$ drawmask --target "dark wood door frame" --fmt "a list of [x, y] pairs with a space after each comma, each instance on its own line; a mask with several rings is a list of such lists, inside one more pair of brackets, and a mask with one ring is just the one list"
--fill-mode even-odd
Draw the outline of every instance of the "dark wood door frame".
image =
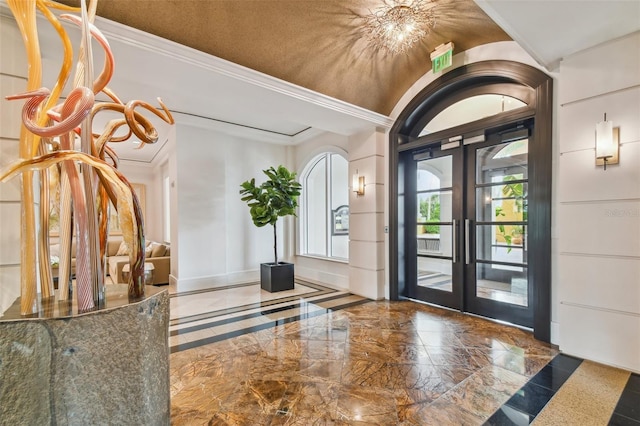
[[[535, 130], [530, 140], [529, 151], [530, 158], [529, 225], [529, 240], [530, 244], [529, 263], [536, 268], [533, 276], [535, 280], [533, 303], [534, 317], [534, 337], [545, 342], [550, 342], [551, 310], [551, 187], [552, 165], [552, 109], [553, 83], [552, 78], [536, 68], [516, 62], [496, 60], [473, 63], [451, 70], [424, 88], [403, 110], [390, 131], [389, 170], [389, 253], [390, 299], [398, 300], [406, 296], [404, 237], [404, 213], [403, 200], [398, 196], [404, 191], [402, 179], [398, 179], [404, 172], [399, 161], [400, 151], [417, 139], [422, 129], [435, 114], [458, 100], [461, 92], [482, 92], [484, 87], [499, 87], [504, 84], [529, 88], [533, 93], [522, 119], [534, 119]], [[483, 124], [489, 126], [495, 119], [491, 118], [459, 126], [459, 133], [465, 133]]]

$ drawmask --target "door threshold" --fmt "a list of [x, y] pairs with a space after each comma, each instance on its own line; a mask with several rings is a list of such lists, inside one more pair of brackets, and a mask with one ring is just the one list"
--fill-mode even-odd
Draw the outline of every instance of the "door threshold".
[[477, 318], [483, 319], [496, 323], [520, 329], [524, 331], [532, 332], [533, 334], [533, 328], [531, 328], [524, 326], [508, 322], [508, 321], [501, 320], [489, 317], [487, 317], [472, 313], [468, 312], [461, 312], [467, 315], [473, 316]]
[[508, 326], [520, 329], [529, 332], [533, 333], [534, 329], [528, 327], [489, 317], [482, 316], [474, 313], [463, 311], [440, 305], [428, 302], [422, 300], [409, 298], [410, 297], [400, 296], [399, 299], [404, 300], [410, 301], [436, 308], [442, 309], [467, 315], [482, 319], [502, 325]]

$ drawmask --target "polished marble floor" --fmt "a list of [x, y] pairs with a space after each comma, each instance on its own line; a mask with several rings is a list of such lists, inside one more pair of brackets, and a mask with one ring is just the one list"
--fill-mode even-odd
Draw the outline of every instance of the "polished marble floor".
[[529, 332], [470, 316], [413, 302], [371, 301], [352, 294], [305, 282], [297, 282], [294, 290], [273, 294], [263, 291], [254, 283], [172, 295], [170, 328], [171, 366], [171, 420], [174, 425], [475, 425], [516, 425], [523, 424], [556, 425], [640, 425], [640, 416], [636, 402], [640, 400], [640, 376], [563, 355], [552, 346], [535, 340]]

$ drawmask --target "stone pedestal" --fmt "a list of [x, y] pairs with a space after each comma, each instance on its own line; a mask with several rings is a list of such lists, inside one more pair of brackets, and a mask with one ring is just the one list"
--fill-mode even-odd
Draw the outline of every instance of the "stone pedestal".
[[28, 318], [19, 316], [20, 299], [0, 317], [0, 424], [47, 424], [70, 425], [112, 424], [169, 425], [170, 416], [168, 327], [169, 313], [169, 298], [166, 290], [147, 286], [144, 300], [129, 303], [126, 285], [107, 285], [106, 307], [93, 312], [78, 314], [74, 303], [57, 301], [41, 302], [40, 313]]

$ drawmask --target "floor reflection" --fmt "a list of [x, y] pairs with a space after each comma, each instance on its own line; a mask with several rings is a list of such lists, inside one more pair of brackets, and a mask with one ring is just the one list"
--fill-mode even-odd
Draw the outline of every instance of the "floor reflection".
[[[535, 340], [527, 331], [409, 301], [371, 301], [351, 294], [301, 282], [292, 293], [262, 294], [258, 285], [203, 292], [174, 297], [171, 324], [171, 424], [285, 425], [342, 424], [472, 425], [499, 424], [506, 418], [534, 420], [539, 412], [541, 421], [554, 416], [543, 407], [547, 400], [560, 394], [565, 380], [572, 376], [571, 368], [581, 371], [581, 364], [556, 358], [558, 351], [552, 346]], [[235, 290], [251, 293], [238, 305], [228, 305], [221, 300], [235, 300], [232, 294]], [[598, 370], [598, 378], [607, 376]]]

